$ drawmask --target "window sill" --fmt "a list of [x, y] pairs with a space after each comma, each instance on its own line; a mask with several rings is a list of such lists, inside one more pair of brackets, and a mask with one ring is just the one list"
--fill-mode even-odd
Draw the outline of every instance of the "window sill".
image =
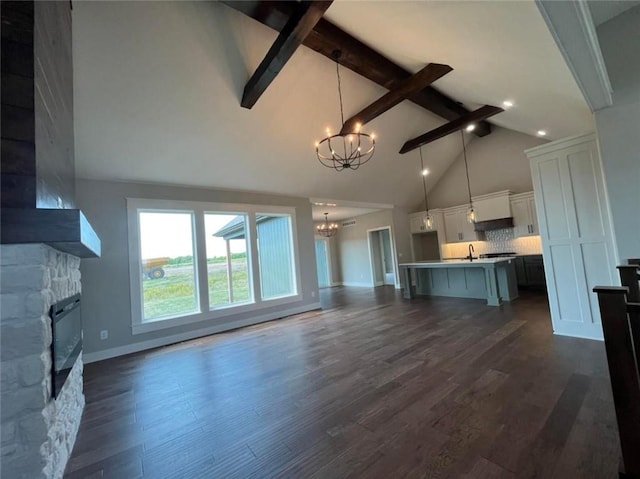
[[255, 303], [245, 304], [214, 309], [203, 313], [198, 313], [182, 316], [137, 323], [132, 324], [132, 334], [137, 335], [182, 326], [184, 325], [208, 321], [215, 321], [229, 317], [254, 312], [258, 312], [275, 306], [286, 305], [298, 302], [303, 299], [302, 295], [298, 294], [292, 296], [280, 297]]

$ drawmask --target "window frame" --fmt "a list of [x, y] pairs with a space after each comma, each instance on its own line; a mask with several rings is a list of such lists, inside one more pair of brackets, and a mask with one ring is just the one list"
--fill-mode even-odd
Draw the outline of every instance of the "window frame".
[[[299, 251], [296, 216], [296, 208], [288, 206], [260, 205], [233, 203], [134, 198], [126, 197], [127, 214], [131, 315], [131, 328], [134, 335], [195, 323], [222, 319], [240, 314], [302, 301]], [[194, 267], [196, 276], [196, 293], [200, 312], [150, 321], [143, 320], [142, 268], [139, 211], [156, 212], [193, 212]], [[210, 309], [209, 301], [205, 227], [204, 214], [246, 214], [248, 218], [248, 264], [253, 301]], [[291, 220], [291, 232], [294, 281], [295, 294], [263, 300], [261, 291], [257, 239], [257, 227], [256, 216], [260, 214], [288, 215]]]

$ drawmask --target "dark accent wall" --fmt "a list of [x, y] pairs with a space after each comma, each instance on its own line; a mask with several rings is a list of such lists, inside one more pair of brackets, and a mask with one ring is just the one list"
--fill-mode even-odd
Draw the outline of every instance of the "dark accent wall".
[[2, 21], [1, 68], [2, 72], [1, 193], [1, 207], [24, 208], [75, 208], [75, 177], [73, 123], [73, 75], [70, 1], [12, 2], [2, 1], [0, 5]]
[[1, 32], [1, 75], [2, 79], [1, 102], [1, 186], [0, 196], [2, 207], [31, 208], [35, 207], [36, 201], [35, 119], [34, 104], [34, 83], [33, 74], [34, 6], [33, 2], [4, 2], [0, 3], [2, 27]]

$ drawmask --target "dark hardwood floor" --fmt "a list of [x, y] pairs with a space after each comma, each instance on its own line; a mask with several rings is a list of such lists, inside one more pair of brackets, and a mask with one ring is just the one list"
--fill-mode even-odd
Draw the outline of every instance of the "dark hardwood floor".
[[370, 478], [616, 478], [619, 448], [603, 343], [552, 336], [546, 296], [532, 292], [500, 308], [485, 306], [484, 301], [438, 298], [401, 299], [398, 292], [386, 287], [373, 289], [337, 288], [322, 291], [323, 310], [121, 358], [85, 366], [86, 407], [78, 437], [65, 477], [72, 478], [325, 478], [357, 477]]

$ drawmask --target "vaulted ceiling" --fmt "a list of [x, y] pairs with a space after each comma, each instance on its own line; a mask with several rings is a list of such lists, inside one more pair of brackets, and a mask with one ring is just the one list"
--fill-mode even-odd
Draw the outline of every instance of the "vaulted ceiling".
[[[402, 102], [368, 124], [366, 128], [379, 136], [375, 157], [358, 171], [337, 173], [318, 164], [312, 144], [323, 136], [326, 127], [340, 128], [335, 66], [328, 58], [301, 46], [250, 111], [240, 107], [243, 89], [278, 35], [275, 31], [220, 3], [110, 3], [76, 2], [73, 8], [76, 153], [78, 177], [155, 182], [238, 189], [323, 198], [413, 206], [421, 199], [418, 151], [399, 156], [398, 151], [404, 142], [446, 122], [409, 101]], [[333, 2], [324, 17], [413, 73], [431, 62], [449, 64], [455, 69], [432, 85], [472, 110], [484, 104], [500, 105], [507, 98], [516, 106], [490, 119], [490, 123], [529, 134], [545, 128], [552, 140], [592, 129], [592, 116], [533, 2]], [[345, 117], [352, 115], [388, 91], [348, 70], [342, 70]], [[460, 138], [454, 135], [438, 140], [424, 148], [432, 186], [461, 151]], [[492, 141], [490, 135], [473, 141]]]

